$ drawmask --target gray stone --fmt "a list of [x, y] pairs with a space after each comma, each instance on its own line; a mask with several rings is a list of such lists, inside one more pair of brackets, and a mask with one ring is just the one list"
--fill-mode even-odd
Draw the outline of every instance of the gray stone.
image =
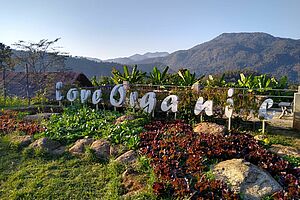
[[252, 164], [241, 159], [233, 159], [231, 160], [223, 161], [214, 166], [213, 172], [217, 180], [221, 180], [227, 183], [232, 190], [238, 192], [242, 194], [245, 200], [257, 200], [262, 198], [267, 195], [271, 195], [276, 192], [282, 190], [282, 187], [276, 182], [272, 176], [263, 170], [256, 166]]
[[126, 120], [133, 120], [134, 118], [134, 116], [129, 115], [125, 115], [123, 116], [122, 116], [116, 119], [114, 123], [114, 124], [118, 125], [116, 124], [120, 124]]
[[97, 140], [92, 143], [91, 148], [91, 149], [95, 151], [95, 155], [98, 157], [96, 158], [108, 160], [110, 155], [110, 143], [107, 141], [103, 139], [101, 140]]
[[87, 146], [91, 145], [94, 141], [92, 138], [84, 138], [86, 139], [81, 139], [77, 140], [73, 146], [69, 149], [69, 152], [75, 155], [80, 155], [84, 153], [84, 149], [86, 145]]
[[137, 159], [137, 153], [135, 151], [131, 150], [129, 151], [128, 151], [117, 158], [116, 157], [116, 161], [122, 164], [129, 164], [135, 162]]
[[44, 119], [48, 119], [53, 115], [59, 114], [57, 113], [39, 113], [37, 114], [24, 116], [26, 117], [22, 118], [26, 121], [40, 121]]
[[207, 133], [217, 136], [224, 135], [226, 129], [225, 126], [216, 124], [217, 123], [203, 122], [202, 123], [196, 124], [196, 126], [194, 128], [194, 132], [199, 133]]
[[29, 135], [24, 135], [26, 136], [17, 136], [12, 138], [12, 142], [17, 144], [20, 147], [26, 147], [31, 144], [31, 143], [33, 140], [33, 136]]
[[269, 150], [270, 151], [277, 154], [281, 156], [287, 155], [288, 156], [300, 157], [300, 150], [294, 147], [279, 145], [281, 144], [273, 144]]
[[125, 145], [119, 144], [118, 145], [114, 145], [110, 147], [110, 156], [117, 157], [121, 155], [127, 151], [128, 151], [128, 149]]
[[[45, 138], [41, 138], [33, 142], [29, 147], [36, 149], [39, 149], [51, 154], [62, 154], [64, 152], [64, 148], [59, 142], [51, 140], [51, 139], [44, 137]], [[63, 152], [62, 150], [63, 148]]]

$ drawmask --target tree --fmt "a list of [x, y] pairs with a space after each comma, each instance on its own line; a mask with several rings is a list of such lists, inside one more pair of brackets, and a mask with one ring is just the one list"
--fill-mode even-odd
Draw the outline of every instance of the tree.
[[13, 64], [11, 56], [12, 56], [12, 51], [9, 46], [7, 46], [2, 43], [0, 43], [0, 67], [2, 70], [3, 88], [3, 93], [4, 101], [6, 101], [6, 70], [13, 67]]
[[37, 73], [51, 71], [66, 71], [65, 65], [65, 61], [67, 53], [59, 51], [59, 47], [53, 45], [58, 42], [60, 38], [58, 38], [50, 42], [48, 39], [43, 39], [36, 43], [34, 42], [27, 42], [21, 40], [14, 44], [17, 50], [21, 51], [15, 55], [23, 66], [27, 65], [29, 70], [27, 71]]
[[28, 104], [30, 104], [29, 89], [29, 79], [31, 78], [37, 83], [42, 87], [38, 92], [39, 93], [46, 94], [48, 86], [45, 83], [45, 79], [39, 77], [42, 76], [29, 76], [29, 74], [40, 73], [51, 71], [63, 71], [67, 70], [65, 66], [65, 60], [67, 56], [67, 53], [59, 51], [60, 47], [54, 45], [58, 42], [60, 38], [58, 38], [54, 40], [43, 39], [38, 42], [33, 42], [25, 41], [21, 40], [14, 44], [14, 45], [18, 51], [15, 55], [18, 61], [18, 64], [25, 68], [27, 82], [26, 80], [26, 91], [28, 100]]

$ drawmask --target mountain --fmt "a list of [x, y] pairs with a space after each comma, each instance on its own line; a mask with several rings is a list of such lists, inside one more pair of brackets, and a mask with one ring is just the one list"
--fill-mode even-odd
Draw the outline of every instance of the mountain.
[[[89, 57], [83, 57], [79, 56], [79, 58], [86, 58], [86, 59], [100, 63], [103, 62], [101, 59]], [[75, 57], [77, 57], [76, 55]]]
[[190, 49], [177, 51], [165, 57], [156, 58], [152, 58], [140, 61], [136, 64], [144, 64], [159, 63], [170, 66], [175, 71], [181, 68], [187, 68], [199, 75], [202, 74], [219, 74], [226, 71], [243, 70], [245, 69], [270, 74], [276, 77], [287, 75], [289, 79], [294, 82], [300, 82], [300, 40], [275, 37], [265, 33], [224, 33], [210, 41], [197, 45]]
[[167, 52], [155, 52], [153, 53], [149, 52], [142, 55], [140, 54], [135, 54], [129, 57], [116, 58], [112, 59], [104, 60], [106, 62], [112, 62], [126, 64], [135, 64], [137, 62], [148, 59], [153, 58], [158, 58], [167, 56], [170, 54]]

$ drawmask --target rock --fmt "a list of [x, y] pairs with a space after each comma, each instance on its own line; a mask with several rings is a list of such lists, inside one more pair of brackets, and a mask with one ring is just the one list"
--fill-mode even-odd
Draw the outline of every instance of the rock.
[[110, 155], [110, 143], [107, 141], [103, 139], [101, 140], [97, 140], [92, 143], [91, 148], [91, 149], [95, 151], [95, 156], [96, 154], [97, 158], [101, 159], [108, 160]]
[[84, 153], [84, 150], [85, 146], [91, 145], [94, 141], [92, 138], [83, 138], [85, 139], [80, 139], [76, 141], [74, 145], [69, 149], [69, 152], [75, 155], [80, 155]]
[[268, 138], [266, 135], [255, 135], [254, 138], [255, 140], [262, 141]]
[[146, 183], [147, 176], [144, 175], [146, 174], [142, 174], [138, 172], [131, 167], [130, 166], [122, 175], [122, 186], [124, 187], [125, 191], [126, 194], [122, 196], [125, 198], [125, 199], [138, 193], [145, 189], [146, 185], [145, 183]]
[[288, 156], [298, 157], [299, 159], [300, 155], [300, 150], [297, 148], [288, 146], [284, 146], [279, 144], [274, 144], [269, 148], [269, 152], [270, 151], [277, 154], [281, 156], [287, 155]]
[[194, 132], [199, 133], [207, 133], [217, 136], [224, 135], [226, 129], [225, 126], [219, 125], [215, 123], [205, 122], [201, 122], [203, 123], [196, 124], [196, 126], [194, 128]]
[[282, 188], [273, 178], [273, 177], [263, 170], [256, 166], [248, 162], [246, 162], [242, 159], [232, 159], [225, 161], [221, 162], [214, 166], [213, 170], [213, 174], [214, 174], [217, 180], [221, 180], [227, 183], [229, 183], [229, 187], [234, 191], [243, 194], [243, 199], [248, 200], [257, 200], [262, 198], [267, 195], [271, 195], [276, 192], [282, 190]]
[[135, 162], [137, 159], [137, 153], [135, 151], [131, 150], [129, 151], [128, 151], [117, 158], [116, 157], [116, 161], [122, 164], [129, 164]]
[[37, 114], [24, 116], [26, 117], [22, 118], [26, 121], [40, 121], [44, 119], [48, 119], [53, 115], [59, 114], [57, 113], [39, 113]]
[[120, 124], [126, 120], [133, 120], [134, 118], [134, 116], [130, 115], [124, 115], [120, 117], [115, 120], [114, 124], [117, 124], [115, 125]]
[[53, 150], [52, 153], [52, 154], [57, 155], [61, 155], [65, 152], [66, 148], [65, 146], [62, 146], [58, 147], [59, 148]]
[[[33, 142], [29, 147], [37, 149], [40, 149], [48, 153], [53, 154], [59, 155], [63, 153], [65, 147], [64, 147], [58, 142], [52, 140], [48, 138], [44, 137], [45, 138], [41, 138]], [[63, 152], [62, 150], [63, 148]]]
[[26, 136], [17, 136], [12, 138], [12, 142], [17, 144], [20, 147], [26, 147], [31, 144], [31, 143], [33, 140], [33, 136], [29, 135], [24, 135]]
[[110, 147], [110, 156], [117, 157], [121, 155], [127, 151], [128, 151], [128, 149], [125, 145], [119, 144], [118, 145], [114, 145]]

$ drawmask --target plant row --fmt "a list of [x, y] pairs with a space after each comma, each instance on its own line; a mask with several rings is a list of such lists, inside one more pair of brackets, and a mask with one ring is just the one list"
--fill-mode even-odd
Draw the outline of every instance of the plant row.
[[115, 123], [116, 119], [122, 115], [118, 112], [106, 110], [97, 111], [97, 110], [85, 107], [79, 108], [74, 107], [70, 107], [65, 109], [61, 115], [53, 115], [45, 124], [46, 130], [40, 135], [47, 137], [51, 139], [58, 140], [65, 143], [70, 143], [82, 138], [88, 137], [92, 137], [96, 139], [105, 138], [109, 140], [115, 144], [123, 144], [132, 149], [137, 148], [139, 143], [139, 135], [143, 130], [143, 125], [147, 122], [146, 118], [142, 117], [137, 114], [136, 113], [133, 120], [125, 120], [124, 122], [117, 124]]
[[119, 84], [124, 82], [122, 81], [126, 81], [131, 84], [141, 84], [166, 85], [191, 86], [195, 83], [199, 83], [203, 86], [216, 87], [235, 87], [253, 89], [257, 89], [261, 92], [272, 88], [279, 89], [288, 88], [288, 81], [286, 76], [279, 79], [269, 76], [265, 74], [259, 74], [256, 72], [246, 71], [245, 74], [241, 71], [237, 71], [227, 72], [221, 75], [216, 75], [214, 76], [210, 75], [206, 76], [204, 75], [198, 76], [194, 73], [187, 69], [181, 69], [176, 73], [168, 73], [170, 67], [166, 67], [161, 71], [155, 66], [148, 76], [145, 72], [138, 70], [136, 64], [131, 70], [126, 66], [123, 67], [123, 72], [119, 71], [115, 69], [112, 70], [112, 77], [98, 77], [100, 78], [93, 77], [91, 80], [94, 86], [104, 85], [111, 84]]
[[44, 129], [44, 127], [35, 122], [29, 122], [18, 119], [19, 117], [17, 112], [9, 111], [3, 111], [0, 115], [0, 133], [11, 133], [9, 132], [19, 131], [24, 133], [28, 135], [32, 135], [36, 133], [42, 132]]
[[182, 121], [178, 121], [166, 123], [160, 121], [157, 121], [145, 126], [146, 132], [141, 133], [140, 152], [151, 159], [151, 164], [157, 177], [157, 181], [153, 185], [154, 192], [160, 196], [166, 196], [180, 198], [187, 197], [193, 199], [239, 199], [238, 195], [228, 189], [226, 185], [220, 181], [214, 179], [210, 174], [211, 165], [221, 161], [236, 158], [242, 158], [266, 170], [283, 186], [284, 190], [273, 195], [274, 199], [296, 199], [300, 197], [300, 188], [299, 184], [300, 174], [299, 168], [296, 168], [287, 161], [269, 152], [250, 135], [234, 133], [230, 135], [220, 136], [215, 136], [208, 133], [198, 134], [193, 132], [192, 127]]

